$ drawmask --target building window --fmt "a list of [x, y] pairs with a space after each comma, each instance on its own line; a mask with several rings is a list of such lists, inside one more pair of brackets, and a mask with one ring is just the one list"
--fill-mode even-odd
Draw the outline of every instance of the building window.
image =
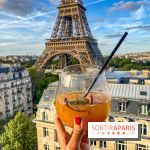
[[147, 135], [147, 125], [143, 124], [141, 124], [141, 135]]
[[136, 149], [137, 150], [149, 150], [149, 147], [146, 145], [137, 144]]
[[50, 150], [50, 149], [48, 144], [44, 144], [44, 150]]
[[58, 142], [58, 138], [56, 129], [54, 129], [54, 141], [57, 142]]
[[140, 91], [140, 95], [143, 96], [147, 96], [147, 91]]
[[100, 141], [100, 148], [106, 148], [106, 141]]
[[56, 150], [60, 150], [60, 147], [56, 147]]
[[49, 136], [48, 128], [43, 128], [43, 135], [44, 137]]
[[117, 150], [127, 150], [127, 142], [120, 141], [118, 142], [117, 143]]
[[96, 141], [90, 141], [90, 145], [92, 146], [96, 146]]
[[48, 114], [45, 112], [43, 112], [42, 115], [42, 120], [47, 121], [48, 119]]
[[149, 114], [148, 113], [148, 105], [144, 104], [140, 105], [139, 113], [145, 115]]
[[126, 103], [124, 102], [120, 102], [119, 105], [119, 109], [118, 107], [119, 112], [126, 112]]

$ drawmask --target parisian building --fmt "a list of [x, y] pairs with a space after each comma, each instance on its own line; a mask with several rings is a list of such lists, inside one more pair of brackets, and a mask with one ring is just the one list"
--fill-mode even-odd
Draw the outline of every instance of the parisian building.
[[1, 65], [0, 70], [0, 119], [3, 119], [11, 117], [18, 111], [20, 111], [24, 112], [28, 115], [32, 114], [32, 87], [31, 80], [29, 74], [29, 72], [19, 65]]
[[[146, 84], [139, 84], [139, 82], [130, 83], [122, 83], [116, 82], [111, 83], [113, 78], [114, 82], [117, 79], [123, 79], [118, 77], [125, 76], [126, 72], [116, 72], [117, 74], [119, 76], [115, 77], [113, 72], [112, 76], [106, 74], [109, 79], [113, 76], [109, 84], [109, 88], [112, 99], [112, 106], [110, 115], [106, 121], [111, 122], [138, 122], [141, 126], [141, 141], [93, 141], [89, 140], [91, 150], [150, 150], [150, 85]], [[49, 85], [49, 86], [45, 91], [39, 103], [37, 112], [36, 117], [34, 121], [36, 124], [37, 132], [38, 146], [38, 150], [58, 150], [60, 149], [58, 141], [57, 134], [54, 122], [54, 117], [56, 112], [54, 103], [58, 82], [56, 82]], [[128, 81], [132, 81], [130, 79], [140, 80], [141, 82], [142, 77], [139, 78], [134, 75], [134, 78], [130, 78], [133, 76], [127, 76], [126, 75], [125, 82], [128, 77]], [[72, 130], [66, 127], [67, 131], [71, 131]], [[144, 78], [147, 82], [148, 76], [146, 80], [145, 76]]]

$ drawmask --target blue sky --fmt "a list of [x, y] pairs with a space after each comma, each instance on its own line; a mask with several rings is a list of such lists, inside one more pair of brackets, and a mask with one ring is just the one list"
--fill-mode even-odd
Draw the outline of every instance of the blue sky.
[[[117, 53], [122, 53], [139, 52], [150, 51], [150, 0], [112, 0], [84, 0], [84, 4], [87, 9], [87, 16], [93, 35], [98, 41], [99, 47], [104, 55], [109, 54], [116, 44], [120, 38], [123, 32], [128, 31], [129, 35]], [[59, 3], [59, 0], [0, 0], [0, 55], [32, 55], [36, 54], [37, 55], [41, 54], [44, 49], [45, 43], [45, 39], [50, 37], [56, 17], [57, 13], [57, 9], [56, 8]]]

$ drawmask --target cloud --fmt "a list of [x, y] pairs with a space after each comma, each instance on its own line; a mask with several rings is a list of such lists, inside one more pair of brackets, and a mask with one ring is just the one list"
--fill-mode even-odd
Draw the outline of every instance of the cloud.
[[55, 10], [44, 12], [39, 11], [34, 14], [30, 14], [32, 15], [28, 16], [28, 19], [32, 19], [37, 17], [41, 17], [45, 16], [56, 13], [57, 12], [56, 8]]
[[84, 5], [86, 6], [90, 6], [104, 1], [106, 0], [97, 0], [97, 1], [86, 4]]
[[150, 24], [148, 25], [142, 25], [132, 26], [125, 29], [129, 30], [142, 29], [143, 30], [150, 31]]
[[139, 20], [145, 17], [146, 15], [145, 14], [145, 10], [143, 4], [140, 8], [131, 15], [132, 17], [133, 18], [137, 20]]
[[120, 37], [124, 34], [120, 33], [116, 33], [118, 34], [112, 34], [104, 36], [106, 38], [115, 38]]
[[60, 0], [49, 0], [50, 4], [57, 5], [59, 4]]
[[127, 2], [121, 1], [117, 3], [114, 3], [113, 5], [109, 10], [112, 12], [120, 10], [135, 11], [141, 7], [142, 6], [148, 6], [150, 3], [149, 1], [145, 1], [143, 0], [141, 1], [135, 1], [137, 2], [129, 1]]
[[33, 7], [35, 0], [24, 0], [26, 1], [18, 0], [7, 0], [3, 1], [5, 0], [0, 0], [0, 9], [1, 11], [5, 11], [9, 13], [12, 13], [19, 16], [26, 16], [26, 15], [31, 13], [33, 11]]

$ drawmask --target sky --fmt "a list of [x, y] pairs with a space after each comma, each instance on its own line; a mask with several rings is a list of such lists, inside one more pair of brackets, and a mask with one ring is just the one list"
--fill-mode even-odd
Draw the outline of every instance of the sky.
[[[104, 55], [108, 55], [113, 49], [124, 32], [127, 31], [130, 33], [118, 51], [118, 55], [119, 54], [150, 51], [150, 0], [88, 0], [84, 0], [83, 3], [87, 10], [86, 13], [94, 38], [98, 40], [98, 44], [101, 51]], [[53, 27], [56, 19], [57, 13], [57, 7], [59, 3], [59, 0], [0, 0], [0, 55], [39, 55], [43, 52], [45, 45], [45, 39], [50, 38]]]

